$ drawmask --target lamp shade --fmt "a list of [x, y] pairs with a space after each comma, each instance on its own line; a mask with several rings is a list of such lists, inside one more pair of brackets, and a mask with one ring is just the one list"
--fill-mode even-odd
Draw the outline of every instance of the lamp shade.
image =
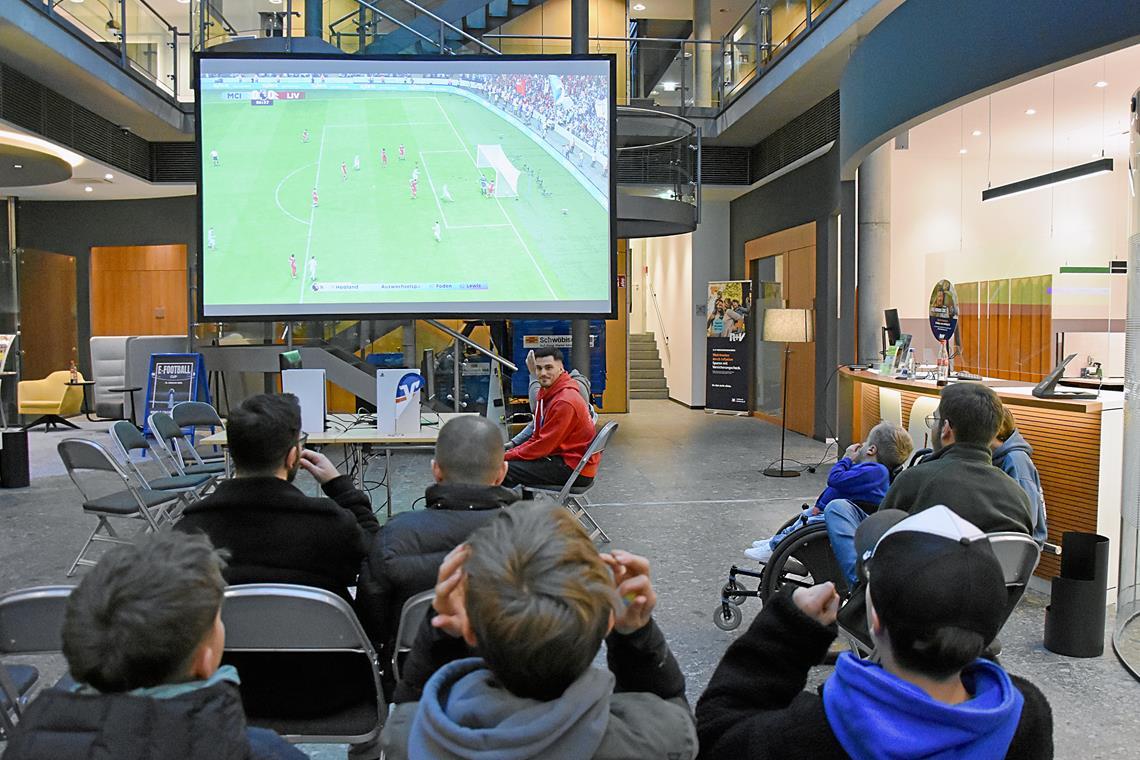
[[767, 309], [764, 314], [763, 341], [798, 343], [811, 342], [814, 338], [812, 310], [808, 309]]

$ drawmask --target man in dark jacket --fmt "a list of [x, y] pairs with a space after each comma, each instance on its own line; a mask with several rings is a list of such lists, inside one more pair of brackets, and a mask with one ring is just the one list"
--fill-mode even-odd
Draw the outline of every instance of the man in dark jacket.
[[45, 689], [31, 704], [8, 742], [5, 760], [83, 760], [98, 756], [126, 760], [162, 757], [171, 760], [289, 760], [306, 757], [270, 730], [247, 728], [238, 689], [238, 674], [231, 666], [219, 666], [226, 634], [219, 615], [224, 589], [221, 560], [205, 537], [166, 533], [110, 550], [69, 596], [61, 643], [75, 687]]
[[[325, 588], [349, 600], [348, 586], [355, 584], [362, 560], [379, 525], [367, 494], [354, 487], [348, 475], [341, 475], [325, 455], [304, 448], [299, 405], [295, 396], [262, 394], [249, 398], [237, 409], [231, 411], [227, 423], [227, 444], [236, 470], [234, 478], [221, 482], [212, 494], [187, 508], [175, 530], [206, 533], [216, 546], [230, 553], [225, 578], [231, 584], [263, 582], [291, 583]], [[291, 483], [301, 467], [314, 476], [328, 498], [307, 496]]]
[[881, 663], [856, 659], [850, 652], [840, 655], [834, 674], [814, 693], [803, 690], [809, 669], [823, 659], [836, 634], [833, 626], [840, 601], [831, 582], [772, 597], [746, 632], [727, 649], [696, 709], [702, 758], [773, 758], [884, 760], [888, 758], [1008, 758], [1046, 760], [1053, 757], [1052, 716], [1047, 700], [1035, 686], [978, 656], [1004, 623], [1007, 596], [1001, 568], [984, 534], [943, 506], [905, 517], [869, 543], [868, 619]]
[[[1029, 499], [1017, 483], [992, 465], [990, 444], [998, 429], [1002, 411], [1001, 401], [990, 388], [975, 382], [960, 382], [943, 388], [932, 426], [931, 442], [934, 453], [921, 464], [903, 471], [895, 478], [879, 509], [899, 509], [912, 514], [936, 505], [945, 505], [985, 532], [1011, 531], [1030, 534], [1032, 530]], [[861, 508], [848, 502], [839, 502], [825, 511], [825, 520], [832, 547], [840, 564], [852, 585], [856, 582], [854, 538], [858, 526], [868, 516]]]
[[519, 500], [517, 492], [500, 486], [508, 468], [503, 458], [503, 439], [499, 428], [487, 418], [477, 415], [463, 415], [448, 421], [440, 430], [431, 467], [435, 482], [425, 490], [426, 510], [404, 512], [396, 515], [381, 528], [361, 569], [356, 606], [359, 617], [385, 662], [389, 662], [403, 604], [407, 599], [434, 586], [439, 566], [446, 554], [494, 516], [500, 509]]
[[[558, 505], [524, 502], [502, 511], [448, 555], [438, 572], [431, 625], [424, 628], [414, 651], [423, 654], [425, 668], [410, 662], [399, 689], [419, 701], [398, 703], [390, 715], [380, 739], [387, 758], [444, 759], [496, 757], [586, 760], [591, 757], [690, 760], [697, 750], [693, 720], [684, 696], [684, 678], [651, 614], [656, 602], [647, 560], [621, 551], [601, 556], [573, 516]], [[591, 666], [605, 639], [608, 670]], [[453, 660], [462, 647], [471, 647], [476, 654]]]

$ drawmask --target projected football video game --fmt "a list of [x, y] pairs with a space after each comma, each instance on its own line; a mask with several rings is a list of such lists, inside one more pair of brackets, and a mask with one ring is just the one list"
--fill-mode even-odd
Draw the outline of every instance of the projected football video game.
[[200, 311], [203, 319], [416, 314], [424, 316], [612, 315], [615, 267], [610, 159], [613, 112], [612, 57], [398, 58], [204, 57], [199, 60], [198, 121], [201, 161]]

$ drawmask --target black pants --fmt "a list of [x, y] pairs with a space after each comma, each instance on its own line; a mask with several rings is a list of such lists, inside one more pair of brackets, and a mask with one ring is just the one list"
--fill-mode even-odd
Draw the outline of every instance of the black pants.
[[[519, 485], [561, 488], [574, 472], [558, 455], [535, 460], [513, 460], [508, 462], [508, 472], [502, 484], [507, 487], [514, 487]], [[593, 478], [579, 475], [573, 485], [583, 487], [592, 485]]]

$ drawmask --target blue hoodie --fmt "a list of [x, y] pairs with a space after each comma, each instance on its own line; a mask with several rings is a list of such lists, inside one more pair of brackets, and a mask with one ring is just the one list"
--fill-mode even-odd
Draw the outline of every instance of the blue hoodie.
[[830, 501], [837, 499], [847, 499], [858, 505], [867, 504], [877, 505], [881, 503], [890, 485], [890, 473], [884, 465], [873, 461], [867, 461], [856, 464], [849, 458], [845, 456], [833, 466], [828, 476], [827, 486], [817, 500], [816, 505], [822, 511]]
[[963, 684], [974, 697], [963, 704], [950, 705], [936, 701], [918, 687], [894, 676], [878, 665], [844, 652], [839, 658], [834, 674], [823, 686], [824, 708], [830, 727], [845, 751], [855, 760], [901, 760], [905, 758], [923, 758], [927, 760], [983, 760], [1004, 758], [1019, 723], [1024, 699], [1003, 669], [988, 660], [978, 659], [962, 673]]
[[1033, 451], [1032, 446], [1015, 430], [1002, 445], [992, 452], [992, 463], [1011, 476], [1025, 491], [1030, 500], [1033, 525], [1032, 536], [1040, 546], [1047, 540], [1046, 509], [1039, 474], [1031, 458]]

